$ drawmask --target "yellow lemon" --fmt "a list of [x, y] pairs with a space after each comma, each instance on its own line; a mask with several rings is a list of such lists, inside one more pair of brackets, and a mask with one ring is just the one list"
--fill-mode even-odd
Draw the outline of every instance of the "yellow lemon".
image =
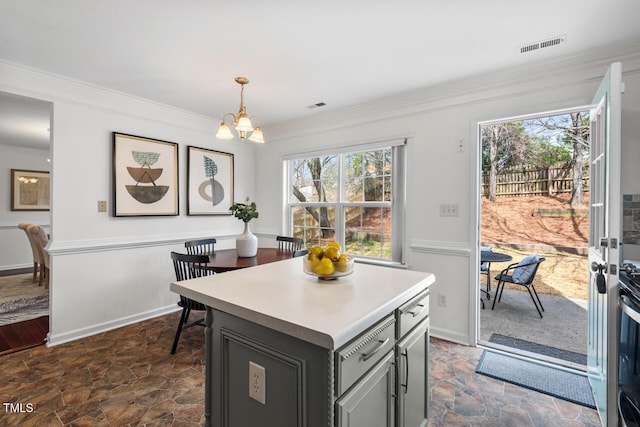
[[334, 246], [329, 246], [325, 249], [324, 254], [324, 258], [328, 258], [333, 261], [337, 261], [340, 255], [339, 250], [339, 249]]
[[330, 275], [334, 272], [334, 268], [333, 263], [330, 259], [325, 257], [319, 263], [314, 269], [314, 273], [318, 274], [319, 275]]
[[339, 243], [335, 241], [334, 241], [327, 243], [327, 247], [336, 247], [339, 252], [341, 249], [341, 247]]
[[309, 253], [307, 259], [307, 268], [312, 271], [319, 264], [320, 260], [314, 253]]
[[317, 246], [312, 246], [309, 250], [310, 254], [313, 254], [319, 259], [323, 258], [324, 250], [321, 246], [319, 246], [315, 245]]
[[340, 272], [346, 272], [348, 268], [348, 257], [346, 254], [342, 254], [338, 259], [338, 260], [335, 265], [335, 269]]

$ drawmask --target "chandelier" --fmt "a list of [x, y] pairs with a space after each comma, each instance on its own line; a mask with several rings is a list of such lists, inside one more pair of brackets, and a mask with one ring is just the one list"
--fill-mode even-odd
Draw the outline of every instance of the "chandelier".
[[241, 85], [240, 98], [240, 106], [237, 114], [229, 113], [225, 114], [216, 135], [217, 138], [222, 139], [233, 139], [234, 137], [230, 129], [230, 125], [226, 120], [227, 116], [233, 117], [233, 124], [241, 140], [247, 139], [247, 134], [250, 133], [248, 139], [253, 142], [260, 143], [264, 143], [263, 133], [260, 127], [253, 128], [251, 121], [253, 116], [249, 117], [246, 112], [246, 108], [243, 102], [243, 97], [244, 85], [248, 84], [249, 80], [244, 77], [236, 77], [235, 81]]

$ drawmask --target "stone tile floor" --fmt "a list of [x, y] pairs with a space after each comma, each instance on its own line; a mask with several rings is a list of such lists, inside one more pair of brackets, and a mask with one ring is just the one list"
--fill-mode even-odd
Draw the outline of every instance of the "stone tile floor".
[[429, 418], [428, 426], [433, 427], [475, 426], [498, 427], [555, 427], [601, 426], [595, 410], [475, 373], [475, 369], [483, 351], [481, 348], [463, 346], [432, 338], [430, 347]]
[[[179, 317], [179, 312], [83, 339], [49, 348], [42, 346], [0, 357], [0, 382], [0, 426], [195, 426], [204, 423], [204, 369], [203, 328], [195, 327], [184, 331], [176, 356], [169, 353]], [[482, 351], [478, 348], [467, 347], [432, 338], [429, 413], [429, 426], [599, 426], [596, 411], [473, 373]]]

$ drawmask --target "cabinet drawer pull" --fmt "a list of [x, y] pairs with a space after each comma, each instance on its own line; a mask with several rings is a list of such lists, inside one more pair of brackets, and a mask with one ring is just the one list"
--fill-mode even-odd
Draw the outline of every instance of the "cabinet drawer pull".
[[420, 308], [416, 311], [408, 311], [408, 314], [410, 314], [414, 317], [415, 317], [421, 313], [424, 309], [426, 305], [424, 304], [417, 304], [416, 306]]
[[404, 356], [406, 360], [405, 365], [405, 384], [401, 384], [405, 389], [404, 393], [406, 394], [408, 393], [409, 373], [409, 360], [408, 349], [402, 353], [402, 356]]
[[389, 342], [389, 338], [386, 338], [386, 339], [382, 341], [378, 340], [378, 344], [374, 349], [367, 353], [363, 353], [361, 359], [364, 361], [366, 361], [374, 355], [383, 347]]

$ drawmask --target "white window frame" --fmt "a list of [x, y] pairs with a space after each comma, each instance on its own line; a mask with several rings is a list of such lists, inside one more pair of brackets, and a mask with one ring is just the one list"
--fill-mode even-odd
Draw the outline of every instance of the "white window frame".
[[[335, 208], [335, 232], [336, 240], [343, 246], [345, 236], [344, 209], [350, 207], [365, 207], [369, 208], [382, 207], [391, 207], [391, 259], [354, 255], [357, 261], [378, 264], [405, 265], [405, 229], [407, 142], [407, 138], [403, 138], [344, 146], [317, 151], [294, 153], [283, 156], [283, 175], [284, 180], [283, 193], [283, 214], [284, 234], [292, 235], [292, 209], [297, 207], [314, 206], [326, 206]], [[392, 200], [387, 202], [369, 201], [348, 202], [344, 200], [345, 191], [344, 158], [345, 154], [379, 150], [389, 147], [392, 151], [393, 165], [391, 177], [392, 181]], [[337, 202], [290, 202], [292, 170], [292, 161], [316, 157], [338, 155], [338, 179]]]

